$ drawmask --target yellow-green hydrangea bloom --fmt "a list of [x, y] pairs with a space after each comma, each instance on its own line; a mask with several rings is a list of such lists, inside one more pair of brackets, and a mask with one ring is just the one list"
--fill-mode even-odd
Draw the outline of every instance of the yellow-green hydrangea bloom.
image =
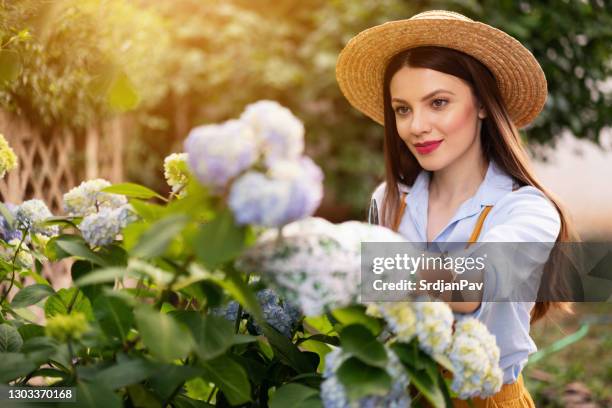
[[5, 138], [4, 135], [0, 134], [0, 178], [3, 178], [8, 171], [15, 169], [18, 165], [18, 161], [17, 157]]
[[64, 342], [70, 339], [80, 339], [87, 330], [88, 326], [87, 320], [85, 314], [78, 312], [74, 312], [68, 315], [56, 315], [49, 318], [45, 328], [45, 334], [50, 337], [54, 338], [61, 342]]
[[179, 196], [184, 194], [185, 190], [182, 190], [188, 182], [189, 174], [187, 161], [188, 153], [172, 153], [164, 159], [164, 176], [173, 193], [180, 191]]

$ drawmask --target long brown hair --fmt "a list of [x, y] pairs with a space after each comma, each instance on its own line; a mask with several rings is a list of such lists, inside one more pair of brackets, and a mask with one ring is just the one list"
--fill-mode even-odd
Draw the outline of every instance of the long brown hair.
[[[471, 56], [453, 49], [433, 46], [425, 46], [406, 50], [395, 55], [388, 63], [384, 78], [384, 127], [385, 131], [384, 146], [386, 187], [381, 210], [381, 224], [392, 228], [398, 215], [399, 197], [398, 182], [411, 186], [422, 168], [414, 156], [401, 139], [397, 131], [394, 112], [391, 106], [390, 83], [394, 74], [404, 66], [415, 68], [427, 68], [458, 77], [468, 83], [473, 93], [486, 109], [488, 117], [484, 118], [480, 137], [483, 152], [487, 159], [493, 160], [522, 186], [529, 185], [537, 188], [543, 192], [555, 206], [560, 216], [561, 226], [556, 242], [574, 242], [578, 240], [572, 224], [558, 199], [539, 182], [531, 167], [529, 159], [518, 130], [512, 122], [497, 86], [495, 78], [486, 66]], [[543, 270], [542, 282], [546, 282], [546, 289], [540, 284], [540, 293], [544, 289], [549, 293], [558, 289], [557, 299], [568, 291], [562, 274], [554, 272], [563, 261], [556, 244]], [[570, 303], [564, 302], [538, 301], [532, 311], [531, 319], [532, 323], [543, 317], [552, 306], [570, 312]]]

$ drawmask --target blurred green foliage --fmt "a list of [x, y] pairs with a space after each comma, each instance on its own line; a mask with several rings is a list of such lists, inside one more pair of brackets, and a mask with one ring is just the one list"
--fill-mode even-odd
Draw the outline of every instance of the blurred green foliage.
[[220, 2], [209, 0], [62, 0], [58, 1], [29, 0], [17, 2], [0, 1], [1, 62], [19, 57], [18, 64], [1, 64], [0, 79], [9, 78], [0, 92], [2, 104], [23, 114], [39, 125], [81, 127], [119, 111], [132, 110], [133, 125], [128, 128], [127, 178], [161, 190], [159, 164], [168, 152], [182, 150], [182, 141], [192, 126], [224, 120], [240, 113], [246, 104], [261, 99], [275, 99], [292, 110], [306, 123], [307, 152], [323, 167], [326, 178], [326, 203], [346, 209], [339, 217], [366, 217], [363, 210], [377, 181], [384, 175], [381, 127], [351, 107], [341, 94], [334, 79], [337, 55], [350, 38], [364, 29], [389, 20], [406, 18], [427, 9], [449, 9], [502, 29], [526, 45], [542, 65], [548, 81], [549, 97], [544, 111], [523, 136], [536, 143], [553, 143], [562, 130], [567, 129], [577, 136], [598, 142], [602, 128], [609, 124], [612, 95], [600, 86], [611, 73], [612, 3], [600, 0], [534, 1], [406, 1], [398, 0], [364, 1], [231, 0]]

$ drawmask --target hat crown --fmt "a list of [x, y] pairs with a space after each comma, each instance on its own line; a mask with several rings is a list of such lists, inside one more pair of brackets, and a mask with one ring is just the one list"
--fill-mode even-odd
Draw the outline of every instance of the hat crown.
[[459, 13], [445, 10], [431, 10], [419, 13], [410, 18], [410, 20], [429, 19], [442, 19], [459, 20], [469, 22], [473, 22], [473, 20]]

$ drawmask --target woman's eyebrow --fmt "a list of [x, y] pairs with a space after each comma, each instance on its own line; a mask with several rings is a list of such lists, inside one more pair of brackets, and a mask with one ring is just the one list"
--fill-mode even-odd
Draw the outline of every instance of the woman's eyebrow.
[[[449, 93], [453, 95], [456, 95], [452, 92], [444, 89], [437, 89], [433, 91], [421, 98], [421, 102], [440, 92], [444, 92]], [[392, 102], [394, 101], [398, 102], [407, 103], [405, 100], [398, 98], [392, 98]]]

